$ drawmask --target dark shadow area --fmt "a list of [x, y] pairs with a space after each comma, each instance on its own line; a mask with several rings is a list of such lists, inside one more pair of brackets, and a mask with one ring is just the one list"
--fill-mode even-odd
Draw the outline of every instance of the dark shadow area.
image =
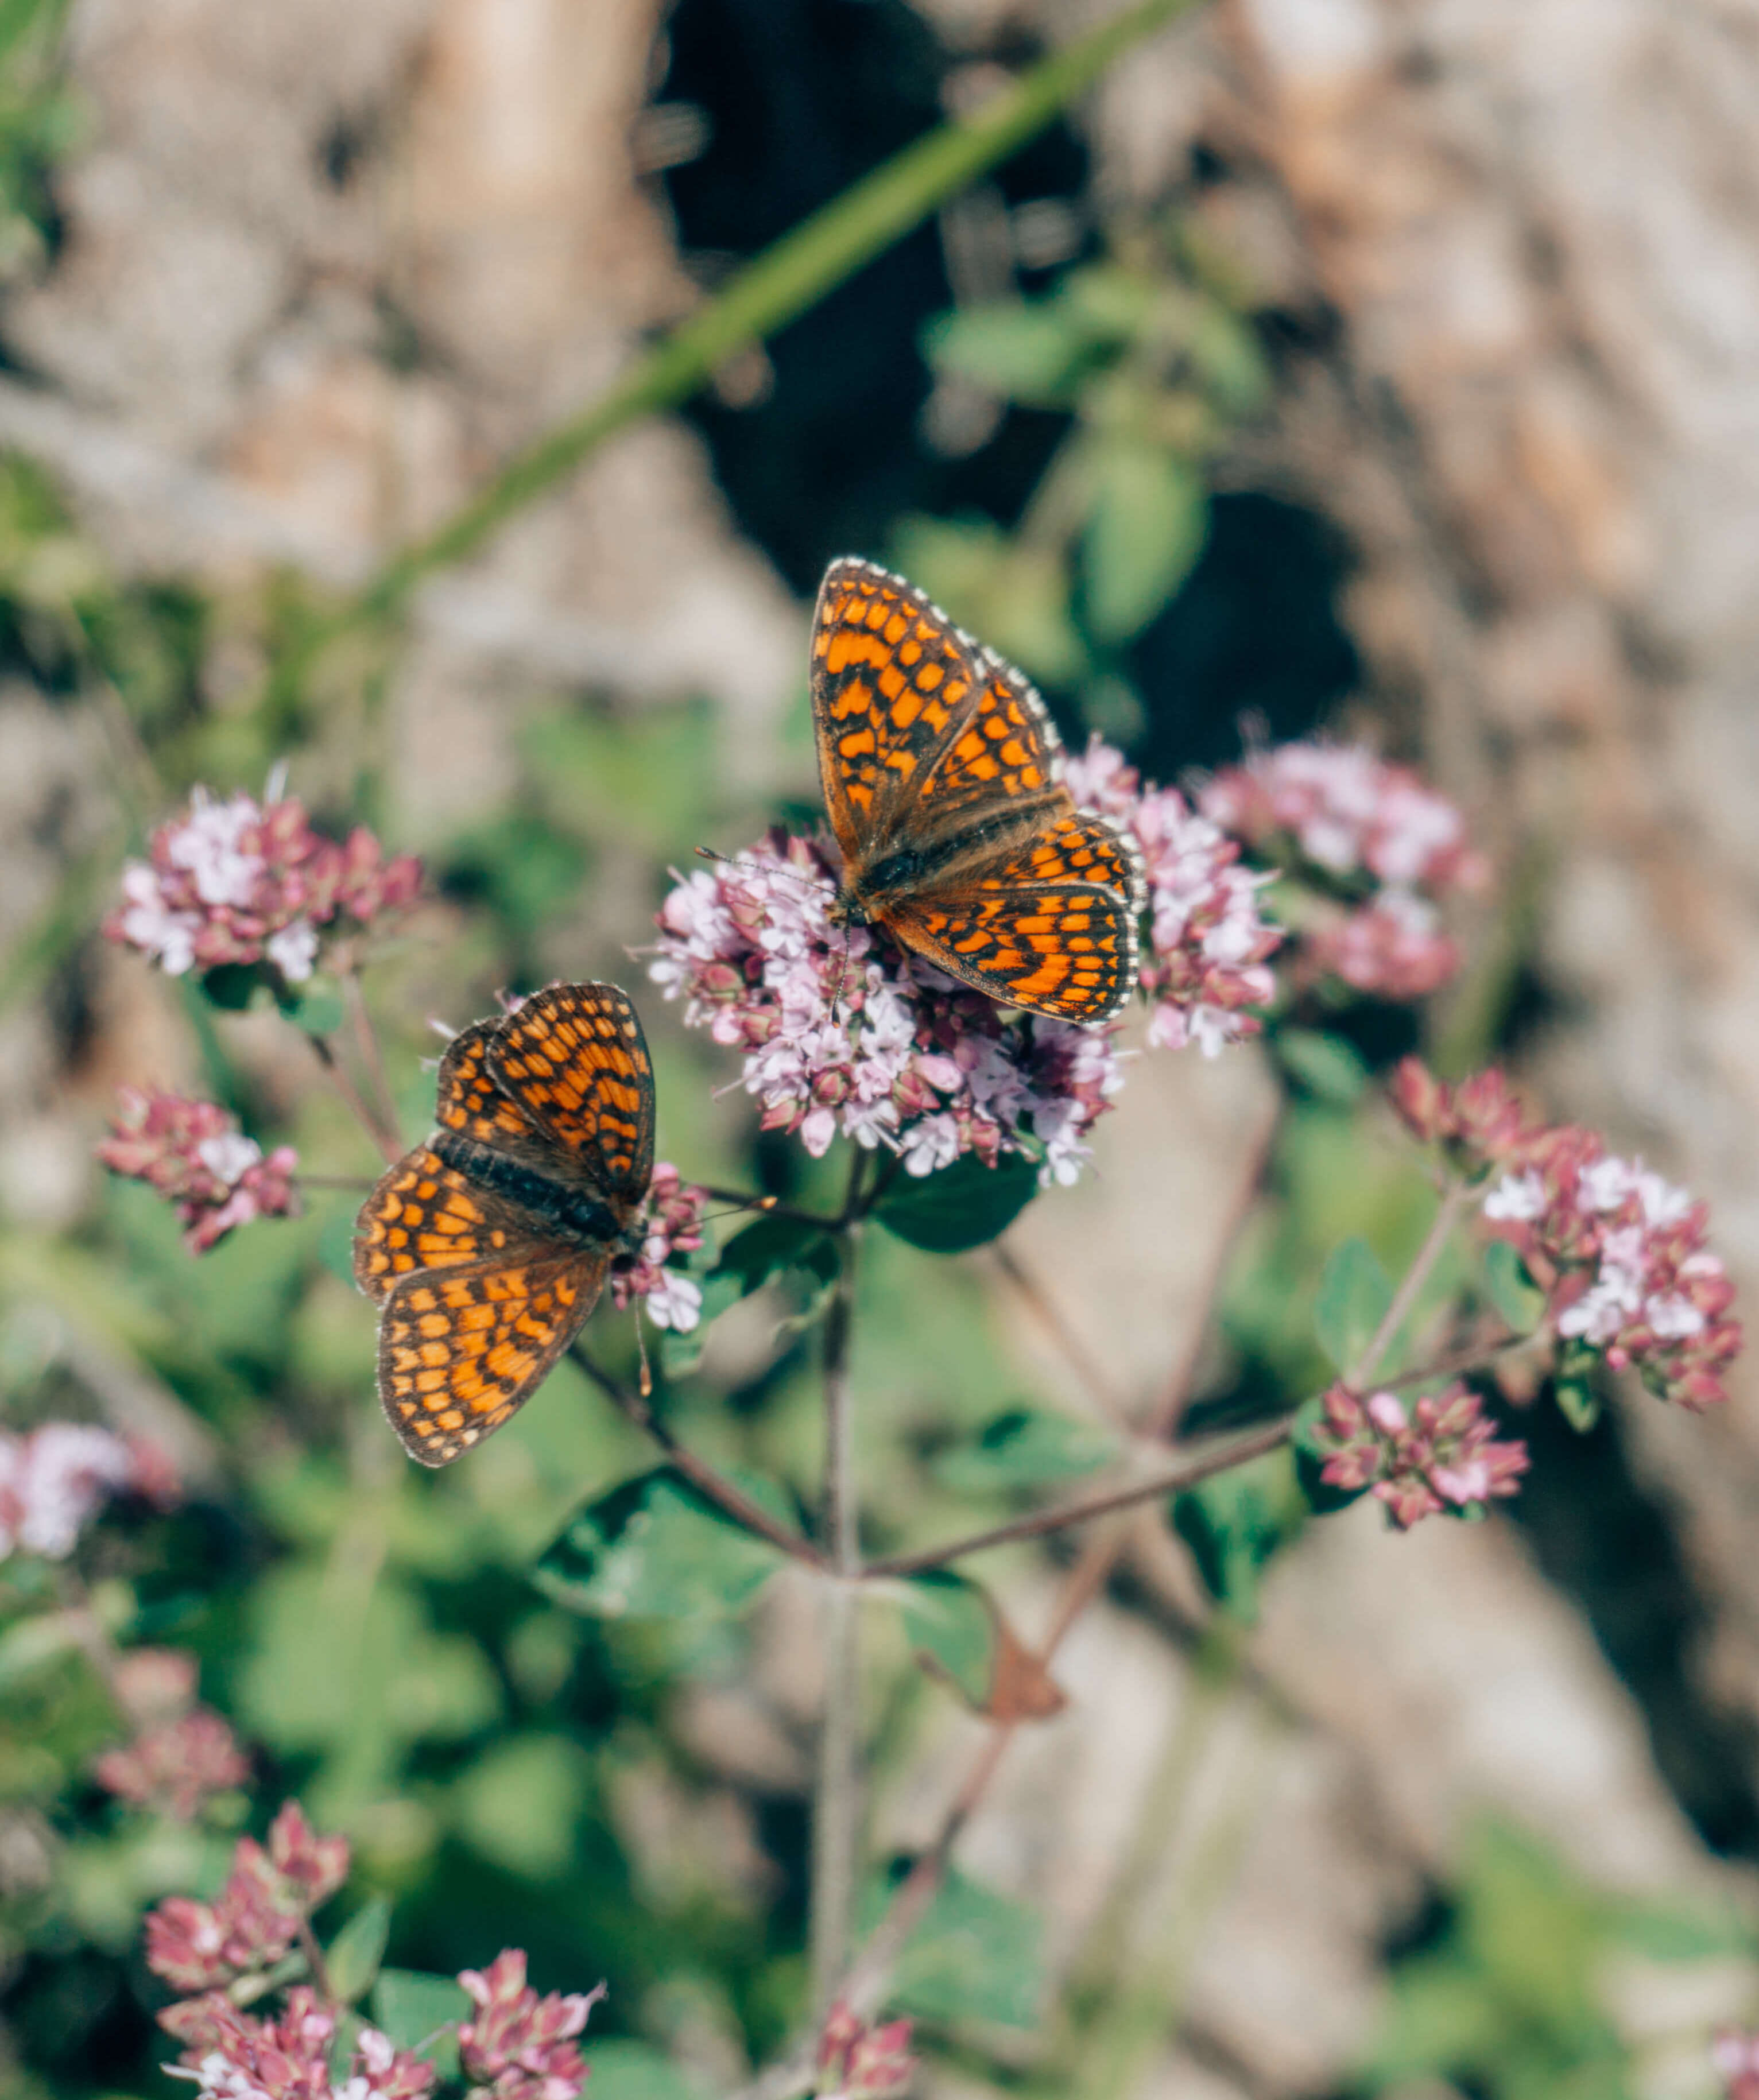
[[1584, 1614], [1609, 1663], [1641, 1705], [1660, 1772], [1706, 1844], [1720, 1854], [1749, 1859], [1759, 1854], [1759, 1811], [1751, 1776], [1759, 1767], [1759, 1734], [1749, 1718], [1709, 1702], [1692, 1666], [1709, 1632], [1706, 1611], [1665, 1505], [1646, 1490], [1630, 1469], [1616, 1416], [1609, 1410], [1587, 1436], [1576, 1434], [1549, 1399], [1509, 1418], [1510, 1429], [1526, 1438], [1534, 1462], [1519, 1497], [1506, 1507], [1529, 1542], [1544, 1573]]

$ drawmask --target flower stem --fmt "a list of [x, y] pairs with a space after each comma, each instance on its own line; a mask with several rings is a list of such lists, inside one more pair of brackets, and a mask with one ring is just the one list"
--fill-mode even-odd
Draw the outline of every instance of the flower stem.
[[373, 1089], [382, 1132], [402, 1150], [398, 1107], [390, 1085], [379, 1041], [365, 999], [357, 964], [350, 953], [340, 972], [341, 991], [361, 1061]]
[[297, 672], [342, 635], [396, 613], [429, 576], [474, 553], [502, 524], [562, 479], [611, 437], [645, 416], [671, 408], [691, 396], [731, 356], [778, 331], [908, 233], [949, 198], [1030, 139], [1127, 49], [1190, 7], [1193, 0], [1144, 0], [1072, 39], [981, 107], [915, 141], [783, 236], [640, 359], [598, 399], [509, 461], [478, 492], [431, 534], [397, 552], [358, 594], [309, 632], [295, 653]]
[[1289, 1414], [1241, 1436], [1205, 1446], [1162, 1473], [1103, 1493], [1056, 1504], [935, 1547], [868, 1562], [864, 1571], [866, 1578], [897, 1578], [936, 1569], [972, 1553], [1024, 1539], [1047, 1535], [1075, 1524], [1170, 1495], [1285, 1444], [1293, 1434], [1294, 1416]]
[[346, 1105], [388, 1164], [395, 1164], [401, 1155], [402, 1147], [396, 1137], [381, 1127], [327, 1037], [309, 1033], [306, 1037]]
[[1407, 1319], [1474, 1193], [1470, 1185], [1457, 1180], [1447, 1189], [1424, 1240], [1392, 1298], [1375, 1333], [1350, 1370], [1344, 1383], [1358, 1395], [1374, 1376], [1382, 1360]]
[[826, 1436], [822, 1546], [833, 1574], [823, 1586], [822, 1613], [826, 1668], [812, 1848], [810, 1957], [814, 2020], [822, 2022], [841, 1988], [850, 1957], [858, 1867], [862, 1814], [860, 1770], [860, 1550], [849, 1353], [860, 1225], [853, 1220], [866, 1161], [859, 1153], [853, 1162], [845, 1215], [850, 1219], [839, 1237], [840, 1272], [825, 1324], [823, 1362]]
[[659, 1445], [672, 1467], [743, 1529], [765, 1539], [791, 1558], [822, 1571], [829, 1563], [813, 1543], [783, 1524], [674, 1436], [646, 1400], [599, 1365], [577, 1340], [571, 1348], [571, 1357], [627, 1418]]

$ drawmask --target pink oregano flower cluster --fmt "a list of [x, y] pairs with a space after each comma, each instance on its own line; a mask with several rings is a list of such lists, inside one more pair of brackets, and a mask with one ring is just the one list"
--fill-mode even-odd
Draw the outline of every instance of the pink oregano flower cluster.
[[1408, 768], [1384, 760], [1365, 746], [1303, 740], [1263, 750], [1215, 774], [1199, 795], [1199, 809], [1214, 824], [1315, 889], [1300, 909], [1299, 976], [1335, 976], [1359, 992], [1400, 1002], [1423, 997], [1449, 980], [1458, 967], [1458, 950], [1442, 929], [1439, 905], [1449, 893], [1481, 888], [1488, 869], [1471, 845], [1461, 812]]
[[370, 2027], [361, 2027], [339, 2076], [332, 2066], [338, 2015], [306, 1984], [292, 1988], [279, 2019], [243, 2013], [219, 1992], [170, 2007], [159, 2016], [162, 2025], [184, 2045], [179, 2063], [166, 2067], [171, 2076], [192, 2080], [202, 2100], [421, 2100], [437, 2080], [436, 2067], [417, 2056], [395, 2049], [386, 2035]]
[[1498, 1440], [1476, 1395], [1457, 1382], [1437, 1396], [1419, 1398], [1410, 1410], [1391, 1391], [1378, 1391], [1363, 1398], [1339, 1382], [1323, 1396], [1312, 1443], [1325, 1459], [1320, 1476], [1326, 1484], [1347, 1491], [1368, 1489], [1385, 1505], [1392, 1524], [1405, 1530], [1430, 1515], [1475, 1513], [1494, 1498], [1514, 1495], [1530, 1462], [1525, 1445], [1519, 1440]]
[[1735, 1291], [1722, 1261], [1708, 1248], [1708, 1207], [1642, 1164], [1611, 1154], [1599, 1134], [1580, 1126], [1530, 1123], [1499, 1072], [1488, 1072], [1450, 1088], [1410, 1059], [1395, 1074], [1393, 1099], [1404, 1120], [1417, 1136], [1446, 1145], [1461, 1169], [1486, 1185], [1481, 1214], [1495, 1234], [1512, 1242], [1547, 1299], [1546, 1321], [1564, 1346], [1559, 1367], [1567, 1373], [1596, 1356], [1613, 1370], [1634, 1369], [1657, 1396], [1699, 1411], [1727, 1398], [1723, 1374], [1743, 1344], [1740, 1323], [1729, 1316]]
[[1266, 1006], [1275, 995], [1275, 980], [1267, 961], [1285, 939], [1284, 931], [1262, 917], [1259, 892], [1270, 878], [1242, 864], [1240, 845], [1206, 815], [1194, 812], [1177, 790], [1146, 785], [1116, 748], [1094, 737], [1085, 754], [1065, 761], [1064, 779], [1081, 807], [1109, 818], [1131, 832], [1142, 850], [1149, 893], [1148, 931], [1141, 982], [1150, 1009], [1149, 1042], [1153, 1046], [1179, 1048], [1195, 1043], [1208, 1057], [1258, 1032], [1263, 1023], [1250, 1009]]
[[63, 1560], [72, 1553], [85, 1524], [112, 1493], [153, 1485], [146, 1479], [138, 1448], [106, 1429], [83, 1424], [51, 1421], [23, 1436], [0, 1432], [0, 1561], [15, 1550]]
[[683, 999], [686, 1024], [707, 1028], [717, 1043], [744, 1051], [743, 1087], [760, 1103], [764, 1127], [796, 1132], [811, 1154], [822, 1157], [839, 1131], [867, 1149], [882, 1145], [898, 1154], [907, 1172], [924, 1176], [970, 1152], [992, 1163], [1003, 1153], [1026, 1152], [1039, 1159], [1043, 1179], [1073, 1182], [1087, 1154], [1086, 1134], [1122, 1083], [1111, 1029], [1086, 1030], [1038, 1017], [1015, 1017], [904, 953], [875, 929], [834, 929], [827, 914], [836, 887], [826, 856], [813, 843], [774, 832], [744, 857], [681, 878], [662, 906], [650, 974], [668, 998]]
[[[290, 1988], [280, 2017], [251, 2014], [240, 2007], [273, 1987], [271, 1973], [302, 1937], [311, 1916], [345, 1882], [350, 1857], [346, 1839], [315, 1834], [291, 1802], [277, 1814], [266, 1847], [241, 1839], [224, 1890], [213, 1904], [170, 1898], [148, 1917], [146, 1957], [150, 1969], [186, 1996], [160, 2014], [161, 2024], [184, 2045], [173, 2075], [192, 2080], [205, 2100], [420, 2100], [436, 2082], [436, 2067], [368, 2026], [357, 2032], [348, 2063], [338, 2072], [333, 2055], [339, 2013], [324, 1997], [322, 1975]], [[473, 2093], [498, 2100], [578, 2100], [589, 2074], [576, 2042], [605, 1987], [586, 1994], [539, 1994], [527, 1983], [525, 1953], [508, 1948], [484, 1972], [465, 1971], [456, 1979], [474, 2008], [456, 2027], [461, 2071]]]
[[272, 779], [262, 802], [243, 792], [223, 801], [197, 787], [187, 810], [154, 832], [147, 861], [129, 862], [122, 876], [123, 903], [104, 923], [108, 937], [139, 950], [173, 975], [267, 960], [289, 985], [312, 976], [324, 929], [345, 920], [361, 928], [413, 901], [421, 881], [421, 863], [412, 856], [386, 857], [374, 836], [358, 827], [341, 845], [315, 832], [298, 799], [283, 796]]
[[703, 1246], [702, 1223], [708, 1197], [705, 1189], [683, 1182], [679, 1169], [668, 1162], [654, 1167], [646, 1205], [641, 1255], [629, 1267], [614, 1271], [611, 1281], [612, 1300], [619, 1311], [640, 1300], [654, 1326], [681, 1332], [690, 1331], [698, 1325], [703, 1298], [699, 1284], [670, 1265], [674, 1258], [695, 1251]]
[[234, 1117], [212, 1102], [126, 1086], [118, 1091], [118, 1110], [112, 1123], [112, 1135], [95, 1147], [96, 1158], [117, 1175], [145, 1182], [175, 1206], [191, 1252], [206, 1252], [233, 1229], [260, 1216], [297, 1215], [300, 1203], [292, 1180], [298, 1163], [294, 1149], [283, 1145], [265, 1157], [257, 1141], [242, 1134]]
[[155, 1974], [187, 1996], [221, 1992], [242, 1978], [270, 1969], [289, 1952], [310, 1915], [342, 1886], [349, 1872], [350, 1849], [346, 1838], [315, 1834], [296, 1802], [283, 1806], [271, 1824], [266, 1847], [249, 1837], [238, 1841], [227, 1881], [212, 1904], [183, 1896], [169, 1897], [148, 1915], [146, 1923], [146, 1961]]
[[116, 1798], [185, 1822], [193, 1820], [208, 1799], [243, 1786], [250, 1776], [249, 1763], [229, 1725], [217, 1712], [196, 1702], [196, 1665], [194, 1657], [175, 1650], [143, 1648], [121, 1656], [114, 1669], [112, 1689], [125, 1715], [137, 1731], [130, 1742], [104, 1752], [94, 1763], [94, 1777]]
[[1722, 2100], [1759, 2100], [1759, 2035], [1728, 2028], [1717, 2034], [1711, 2049], [1712, 2066], [1722, 2085]]
[[500, 2100], [574, 2100], [589, 2076], [575, 2039], [584, 2031], [592, 2009], [606, 1994], [603, 1983], [588, 1993], [538, 1993], [527, 1983], [527, 1956], [518, 1949], [506, 1949], [483, 1972], [463, 1971], [457, 1979], [477, 2010], [458, 2029], [461, 2064], [470, 2085]]
[[906, 2018], [872, 2026], [866, 2023], [843, 2001], [838, 2001], [827, 2014], [819, 2040], [815, 2100], [895, 2100], [909, 2091], [917, 2066], [910, 2050], [912, 2022]]

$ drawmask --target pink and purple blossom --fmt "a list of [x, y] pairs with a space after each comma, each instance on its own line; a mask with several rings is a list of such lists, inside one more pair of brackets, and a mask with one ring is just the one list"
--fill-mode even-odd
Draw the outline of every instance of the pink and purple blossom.
[[298, 1162], [293, 1148], [280, 1145], [266, 1157], [255, 1140], [242, 1134], [233, 1116], [212, 1102], [154, 1090], [121, 1088], [111, 1135], [95, 1148], [98, 1159], [117, 1175], [145, 1182], [175, 1205], [189, 1251], [198, 1255], [209, 1250], [231, 1230], [260, 1216], [298, 1215], [300, 1202], [292, 1180]]
[[1300, 910], [1299, 974], [1307, 978], [1334, 976], [1362, 994], [1402, 1002], [1422, 998], [1449, 980], [1458, 968], [1459, 951], [1442, 927], [1439, 903], [1448, 895], [1480, 889], [1488, 876], [1487, 862], [1471, 845], [1462, 813], [1407, 767], [1386, 761], [1367, 747], [1310, 739], [1263, 750], [1215, 774], [1198, 797], [1202, 814], [1254, 854], [1271, 859], [1309, 888]]
[[436, 2067], [412, 2054], [395, 2049], [386, 2036], [371, 2027], [360, 2027], [345, 2067], [332, 2065], [337, 2015], [306, 1985], [290, 1989], [280, 2018], [266, 2018], [240, 2011], [219, 1991], [167, 2008], [160, 2016], [161, 2024], [185, 2046], [170, 2075], [192, 2081], [203, 2100], [420, 2100], [436, 2082]]
[[606, 1993], [602, 1983], [589, 1993], [538, 1993], [527, 1983], [527, 1956], [518, 1949], [505, 1949], [483, 1972], [464, 1971], [458, 1979], [477, 2010], [459, 2028], [461, 2058], [466, 2079], [476, 2091], [496, 2096], [496, 2100], [576, 2100], [588, 2075], [575, 2038], [584, 2030], [592, 2008]]
[[376, 837], [359, 827], [341, 845], [314, 832], [302, 805], [271, 782], [262, 803], [243, 792], [223, 801], [197, 787], [187, 810], [154, 832], [147, 860], [129, 862], [122, 876], [123, 902], [104, 923], [108, 937], [137, 949], [173, 976], [231, 964], [269, 964], [289, 985], [309, 980], [315, 968], [323, 932], [344, 920], [364, 929], [383, 914], [406, 907], [419, 893], [422, 867], [413, 856], [386, 857]]
[[1362, 1398], [1342, 1383], [1331, 1386], [1320, 1401], [1322, 1420], [1314, 1432], [1315, 1445], [1325, 1458], [1320, 1476], [1328, 1485], [1347, 1490], [1367, 1489], [1386, 1506], [1391, 1521], [1402, 1530], [1434, 1514], [1462, 1512], [1517, 1493], [1519, 1480], [1530, 1465], [1526, 1445], [1519, 1440], [1497, 1440], [1477, 1396], [1457, 1381], [1437, 1396], [1419, 1398], [1409, 1410], [1395, 1393], [1383, 1389]]
[[1065, 761], [1065, 780], [1081, 807], [1108, 817], [1131, 833], [1141, 850], [1148, 889], [1148, 931], [1141, 982], [1151, 1009], [1150, 1045], [1179, 1049], [1194, 1043], [1208, 1057], [1258, 1032], [1263, 1023], [1251, 1009], [1269, 1004], [1276, 988], [1267, 960], [1286, 938], [1283, 930], [1262, 917], [1259, 892], [1271, 878], [1242, 864], [1240, 845], [1206, 815], [1193, 811], [1177, 790], [1145, 785], [1119, 752], [1095, 736], [1085, 753]]
[[72, 1553], [85, 1524], [110, 1495], [135, 1485], [135, 1451], [126, 1440], [100, 1427], [51, 1421], [23, 1436], [0, 1433], [0, 1560], [16, 1550], [63, 1560]]
[[655, 1326], [687, 1333], [698, 1325], [703, 1296], [698, 1282], [668, 1264], [701, 1247], [703, 1214], [708, 1199], [707, 1190], [684, 1182], [677, 1167], [662, 1162], [654, 1167], [646, 1203], [645, 1235], [640, 1258], [628, 1268], [614, 1271], [611, 1282], [612, 1301], [619, 1310], [641, 1301]]
[[818, 2100], [895, 2100], [908, 2092], [917, 2067], [910, 2050], [913, 2023], [907, 2018], [869, 2025], [840, 2000], [831, 2007], [822, 2030], [818, 2053]]
[[1759, 2100], [1759, 2034], [1730, 2028], [1720, 2032], [1713, 2040], [1710, 2052], [1713, 2067], [1722, 2084], [1722, 2100]]
[[229, 1724], [214, 1710], [198, 1705], [184, 1714], [144, 1729], [129, 1744], [104, 1752], [95, 1762], [93, 1772], [99, 1785], [120, 1799], [154, 1809], [177, 1821], [192, 1821], [210, 1798], [245, 1785], [250, 1776], [250, 1767]]
[[267, 1848], [248, 1838], [238, 1841], [231, 1872], [219, 1895], [212, 1904], [180, 1895], [167, 1898], [146, 1919], [146, 1961], [154, 1973], [187, 1995], [221, 1991], [238, 1979], [270, 1969], [288, 1952], [308, 1917], [341, 1887], [348, 1873], [350, 1851], [345, 1838], [315, 1833], [296, 1802], [284, 1803], [271, 1827]]
[[686, 1021], [745, 1054], [741, 1084], [760, 1104], [763, 1127], [796, 1132], [813, 1157], [822, 1156], [839, 1132], [869, 1149], [882, 1145], [898, 1155], [907, 1173], [924, 1176], [968, 1153], [992, 1163], [1004, 1153], [1029, 1152], [1047, 1181], [1073, 1181], [1087, 1153], [1087, 1134], [1122, 1081], [1112, 1028], [1087, 1030], [1040, 1017], [1013, 1016], [900, 950], [879, 929], [833, 928], [827, 915], [836, 886], [823, 852], [808, 840], [773, 832], [747, 855], [681, 878], [662, 906], [650, 974], [668, 997], [683, 999]]

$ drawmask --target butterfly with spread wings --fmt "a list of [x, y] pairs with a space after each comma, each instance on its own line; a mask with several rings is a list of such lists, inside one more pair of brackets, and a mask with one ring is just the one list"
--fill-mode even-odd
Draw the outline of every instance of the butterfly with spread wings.
[[1080, 810], [1060, 778], [1060, 741], [1042, 699], [1021, 675], [956, 626], [914, 585], [866, 561], [848, 557], [831, 562], [818, 593], [811, 648], [812, 699], [826, 809], [844, 861], [844, 879], [830, 914], [834, 924], [875, 924], [942, 971], [994, 999], [1040, 1014], [1092, 1025], [1119, 1012], [1139, 981], [1137, 919], [1147, 899], [1142, 858], [1135, 841], [1106, 818]]
[[359, 1212], [353, 1254], [355, 1280], [381, 1310], [377, 1383], [386, 1414], [411, 1456], [429, 1467], [444, 1466], [506, 1421], [540, 1383], [582, 1326], [614, 1265], [637, 1257], [653, 1164], [655, 1086], [643, 1031], [628, 997], [608, 983], [553, 985], [507, 1016], [467, 1027], [449, 1043], [439, 1070], [435, 1135], [412, 1149], [380, 1180]]

